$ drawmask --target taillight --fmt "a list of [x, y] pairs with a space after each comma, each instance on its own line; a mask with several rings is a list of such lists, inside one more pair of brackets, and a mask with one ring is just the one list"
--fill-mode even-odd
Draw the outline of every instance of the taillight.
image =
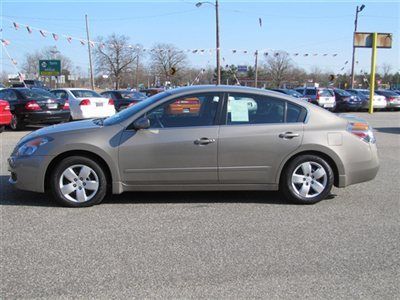
[[69, 102], [70, 101], [66, 100], [63, 107], [63, 110], [69, 110], [70, 109]]
[[388, 101], [393, 101], [397, 99], [394, 97], [390, 97], [389, 96]]
[[3, 110], [5, 111], [9, 111], [10, 110], [10, 106], [11, 105], [7, 104], [5, 105]]
[[108, 102], [108, 105], [114, 105], [114, 100], [110, 98]]
[[366, 142], [375, 143], [376, 140], [373, 134], [372, 129], [367, 123], [359, 122], [350, 122], [348, 125], [347, 130], [358, 137], [362, 140]]
[[90, 100], [88, 99], [83, 99], [80, 103], [79, 105], [82, 106], [86, 106], [91, 104]]
[[32, 111], [37, 111], [41, 110], [41, 109], [37, 102], [35, 101], [30, 101], [26, 103], [25, 106], [26, 109]]

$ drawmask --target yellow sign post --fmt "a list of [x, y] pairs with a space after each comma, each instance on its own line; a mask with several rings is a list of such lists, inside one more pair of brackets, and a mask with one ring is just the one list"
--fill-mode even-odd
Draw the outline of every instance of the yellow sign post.
[[369, 113], [372, 114], [373, 112], [373, 102], [375, 87], [375, 78], [376, 64], [376, 60], [377, 40], [377, 33], [375, 32], [376, 33], [372, 33], [372, 48], [371, 65], [370, 84], [369, 109]]
[[383, 48], [390, 49], [392, 46], [392, 33], [375, 33], [355, 32], [354, 37], [354, 47], [361, 48], [372, 48], [371, 67], [370, 82], [369, 113], [372, 114], [373, 112], [373, 101], [375, 86], [375, 81], [376, 59], [376, 52], [377, 48]]

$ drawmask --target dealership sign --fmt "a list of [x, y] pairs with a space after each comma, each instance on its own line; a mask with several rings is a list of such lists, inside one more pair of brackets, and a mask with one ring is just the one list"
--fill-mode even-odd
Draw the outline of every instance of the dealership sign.
[[39, 75], [42, 76], [59, 76], [61, 73], [61, 61], [59, 60], [39, 60]]
[[[367, 48], [372, 48], [373, 40], [373, 33], [357, 32], [354, 35], [354, 47]], [[392, 46], [392, 34], [390, 33], [377, 33], [376, 47], [379, 48], [391, 48]]]

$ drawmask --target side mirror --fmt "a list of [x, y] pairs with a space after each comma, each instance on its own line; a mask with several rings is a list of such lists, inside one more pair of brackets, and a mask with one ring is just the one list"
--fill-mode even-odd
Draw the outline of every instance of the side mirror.
[[141, 117], [133, 123], [133, 128], [136, 130], [148, 129], [150, 126], [150, 120], [146, 117]]

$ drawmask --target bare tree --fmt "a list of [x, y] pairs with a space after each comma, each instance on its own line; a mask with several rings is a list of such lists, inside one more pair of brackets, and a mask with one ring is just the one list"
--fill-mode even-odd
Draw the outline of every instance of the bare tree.
[[182, 78], [183, 71], [187, 63], [187, 58], [186, 54], [171, 44], [156, 44], [151, 50], [150, 58], [151, 60], [151, 66], [153, 70], [156, 75], [160, 76], [162, 81], [173, 81], [174, 84], [178, 84]]
[[284, 52], [278, 52], [274, 54], [274, 55], [267, 58], [266, 70], [268, 75], [270, 78], [274, 86], [279, 87], [287, 78], [287, 76], [292, 66], [290, 57], [289, 57], [288, 53]]
[[118, 35], [114, 33], [104, 40], [102, 37], [97, 38], [100, 42], [99, 46], [95, 49], [94, 54], [97, 74], [98, 73], [108, 74], [115, 83], [115, 88], [119, 89], [122, 78], [128, 75], [128, 71], [134, 67], [133, 64], [137, 58], [137, 48], [129, 46], [129, 37], [122, 35]]
[[56, 46], [52, 47], [47, 47], [29, 54], [25, 54], [25, 60], [22, 64], [22, 69], [21, 67], [22, 72], [26, 74], [29, 77], [38, 77], [39, 67], [39, 60], [48, 59], [56, 59], [61, 61], [61, 75], [69, 75], [72, 69], [73, 65], [70, 59], [64, 55], [58, 50]]

